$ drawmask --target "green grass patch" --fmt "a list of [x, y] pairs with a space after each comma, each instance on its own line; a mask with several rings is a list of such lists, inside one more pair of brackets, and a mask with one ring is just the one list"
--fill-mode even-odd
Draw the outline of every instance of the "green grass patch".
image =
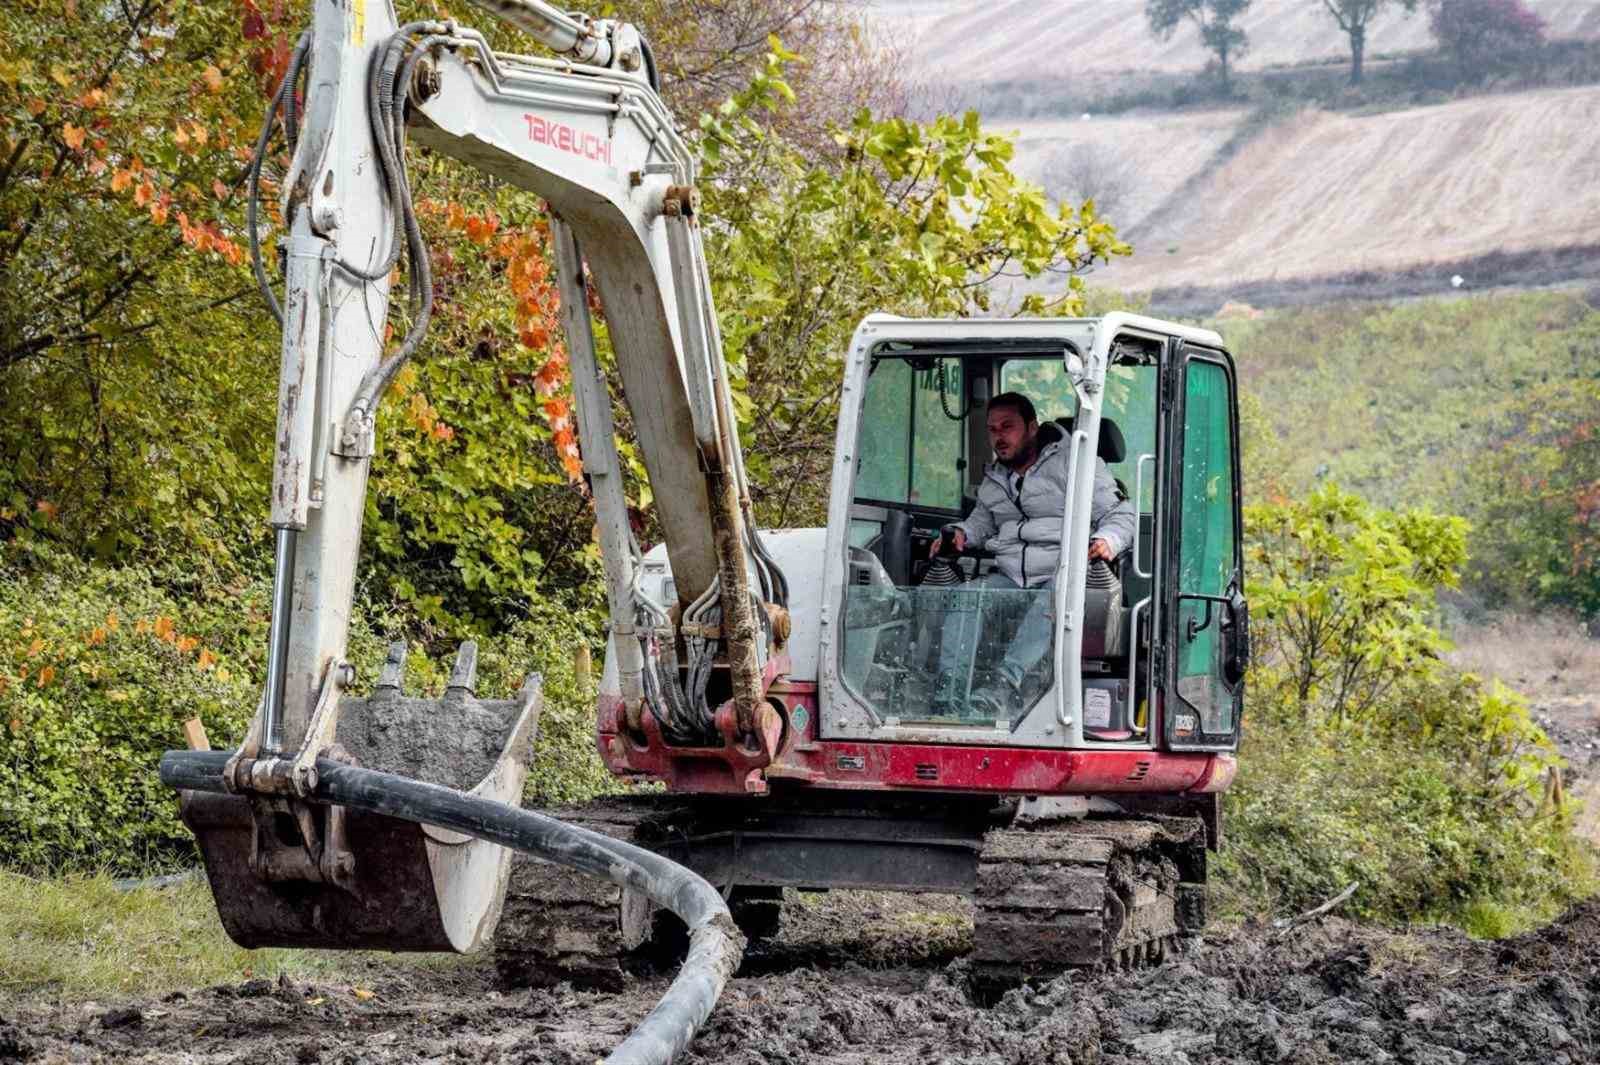
[[1600, 312], [1593, 297], [1571, 292], [1494, 293], [1392, 305], [1349, 303], [1274, 312], [1257, 319], [1216, 322], [1239, 359], [1247, 417], [1245, 489], [1254, 500], [1299, 496], [1318, 482], [1331, 481], [1380, 506], [1459, 514], [1472, 523], [1465, 577], [1483, 602], [1495, 606], [1561, 605], [1591, 615], [1600, 610], [1600, 526], [1592, 517], [1600, 480]]
[[119, 890], [111, 876], [100, 872], [39, 879], [0, 870], [0, 926], [9, 940], [0, 955], [0, 995], [11, 998], [157, 996], [176, 990], [279, 976], [360, 983], [369, 978], [376, 966], [448, 966], [479, 963], [474, 959], [454, 955], [398, 954], [281, 949], [246, 950], [231, 942], [222, 927], [205, 881], [199, 877], [166, 887]]

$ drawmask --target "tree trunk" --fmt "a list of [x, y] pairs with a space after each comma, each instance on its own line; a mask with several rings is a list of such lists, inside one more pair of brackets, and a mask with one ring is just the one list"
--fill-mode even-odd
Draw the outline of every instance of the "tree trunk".
[[1352, 63], [1350, 85], [1359, 86], [1363, 79], [1363, 62], [1365, 42], [1365, 26], [1358, 26], [1350, 32]]
[[1222, 94], [1226, 97], [1232, 97], [1228, 59], [1229, 50], [1225, 44], [1218, 52], [1219, 59]]

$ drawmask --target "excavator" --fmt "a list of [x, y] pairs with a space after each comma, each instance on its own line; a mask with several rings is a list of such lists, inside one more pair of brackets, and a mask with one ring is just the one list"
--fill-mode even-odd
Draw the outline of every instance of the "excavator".
[[[621, 20], [564, 13], [538, 0], [477, 0], [477, 6], [540, 41], [550, 55], [505, 54], [453, 19], [398, 23], [388, 0], [317, 0], [262, 132], [251, 174], [250, 237], [257, 239], [261, 160], [280, 125], [293, 156], [281, 183], [281, 284], [256, 271], [283, 332], [271, 508], [277, 558], [264, 694], [245, 739], [221, 764], [222, 788], [181, 791], [225, 928], [239, 944], [466, 951], [490, 946], [508, 983], [621, 985], [633, 959], [673, 938], [658, 901], [634, 885], [587, 877], [456, 829], [313, 801], [319, 776], [361, 766], [508, 804], [518, 804], [541, 701], [535, 677], [513, 699], [478, 699], [473, 645], [464, 643], [442, 698], [404, 695], [402, 644], [363, 697], [345, 656], [375, 418], [385, 388], [422, 342], [434, 296], [404, 159], [410, 140], [543, 198], [548, 206], [586, 483], [594, 504], [610, 619], [596, 710], [596, 752], [620, 782], [656, 785], [556, 813], [565, 820], [687, 866], [719, 891], [748, 937], [770, 934], [781, 920], [785, 888], [955, 893], [973, 900], [973, 972], [999, 980], [1155, 962], [1204, 923], [1207, 854], [1221, 843], [1220, 796], [1234, 777], [1249, 645], [1243, 569], [1235, 370], [1217, 333], [1147, 317], [930, 320], [871, 314], [838, 358], [843, 374], [826, 528], [763, 530], [755, 519], [707, 270], [693, 154], [659, 94], [655, 56], [639, 29]], [[996, 565], [994, 540], [957, 549], [946, 528], [968, 513], [994, 455], [984, 422], [990, 401], [1012, 391], [1031, 397], [1040, 424], [1069, 454], [1058, 568], [1049, 583], [1021, 589], [982, 580]], [[611, 410], [624, 402], [651, 487], [662, 543], [644, 552], [631, 527]], [[1115, 560], [1090, 560], [1092, 492], [1105, 471], [1137, 517], [1133, 540]], [[1047, 645], [1008, 688], [997, 687], [1003, 660], [1028, 616], [1047, 618]], [[403, 336], [386, 350], [392, 278], [408, 277]], [[598, 290], [614, 360], [603, 373], [585, 284]]]

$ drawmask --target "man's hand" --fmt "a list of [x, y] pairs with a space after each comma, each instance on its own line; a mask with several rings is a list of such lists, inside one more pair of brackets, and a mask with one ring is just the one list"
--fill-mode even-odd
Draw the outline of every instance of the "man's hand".
[[[966, 536], [963, 530], [956, 528], [952, 534], [952, 543], [957, 553], [964, 551], [967, 541]], [[939, 555], [943, 540], [942, 536], [931, 543], [928, 556], [931, 560]]]
[[1088, 552], [1088, 558], [1092, 561], [1099, 560], [1109, 562], [1114, 560], [1115, 556], [1107, 540], [1103, 538], [1095, 538], [1090, 541]]

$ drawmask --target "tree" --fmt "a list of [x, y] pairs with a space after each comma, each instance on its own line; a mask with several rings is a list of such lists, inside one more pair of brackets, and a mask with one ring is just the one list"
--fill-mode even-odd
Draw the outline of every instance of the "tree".
[[1516, 391], [1497, 410], [1492, 429], [1467, 471], [1466, 486], [1476, 504], [1472, 513], [1475, 525], [1473, 578], [1494, 599], [1519, 605], [1556, 603], [1576, 609], [1592, 618], [1600, 615], [1600, 417], [1600, 381], [1567, 379], [1539, 383]]
[[275, 375], [276, 343], [256, 310], [238, 217], [245, 154], [256, 133], [263, 84], [278, 80], [297, 17], [233, 0], [198, 0], [184, 5], [148, 0], [118, 4], [25, 2], [0, 7], [0, 312], [0, 537], [25, 522], [102, 556], [125, 556], [176, 543], [195, 560], [228, 553], [241, 540], [238, 531], [267, 469], [272, 403], [254, 403], [250, 393]]
[[1432, 0], [1429, 29], [1440, 48], [1454, 56], [1464, 80], [1473, 80], [1487, 69], [1503, 67], [1543, 43], [1545, 22], [1520, 0]]
[[1418, 0], [1320, 0], [1349, 39], [1352, 59], [1350, 82], [1352, 86], [1361, 84], [1363, 77], [1363, 67], [1368, 25], [1376, 14], [1391, 3], [1398, 3], [1408, 14], [1416, 11]]
[[1245, 31], [1234, 25], [1232, 21], [1250, 7], [1252, 0], [1146, 0], [1146, 16], [1153, 32], [1162, 39], [1170, 38], [1182, 21], [1189, 18], [1199, 30], [1203, 44], [1217, 56], [1222, 93], [1231, 94], [1230, 60], [1242, 56], [1249, 46]]
[[875, 310], [918, 316], [953, 316], [989, 311], [995, 278], [1007, 276], [1057, 280], [1057, 292], [1025, 297], [1021, 313], [1075, 313], [1082, 308], [1083, 272], [1093, 263], [1130, 251], [1090, 203], [1052, 207], [1043, 190], [1012, 173], [1013, 143], [982, 128], [975, 112], [922, 122], [876, 116], [865, 109], [833, 134], [839, 153], [821, 158], [801, 151], [779, 134], [768, 116], [791, 106], [795, 95], [782, 76], [794, 59], [774, 42], [765, 70], [701, 125], [700, 144], [709, 258], [725, 349], [747, 446], [758, 514], [769, 525], [804, 524], [822, 517], [841, 380], [840, 359], [859, 320]]

